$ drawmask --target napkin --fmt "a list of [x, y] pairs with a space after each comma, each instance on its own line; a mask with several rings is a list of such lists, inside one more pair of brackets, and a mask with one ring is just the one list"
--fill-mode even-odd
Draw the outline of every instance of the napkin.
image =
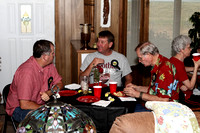
[[99, 106], [106, 107], [110, 104], [111, 101], [99, 100], [101, 101], [98, 101], [91, 104], [94, 105]]
[[136, 101], [136, 99], [132, 97], [119, 97], [121, 101]]
[[200, 89], [199, 91], [196, 87], [193, 91], [193, 94], [196, 95], [200, 95]]
[[65, 85], [65, 88], [72, 90], [75, 90], [80, 88], [81, 86], [78, 84], [72, 83], [74, 84]]

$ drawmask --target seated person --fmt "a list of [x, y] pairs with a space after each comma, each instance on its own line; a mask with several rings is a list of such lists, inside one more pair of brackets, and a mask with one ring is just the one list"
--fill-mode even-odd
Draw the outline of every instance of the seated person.
[[[194, 67], [192, 67], [193, 71], [193, 74], [190, 80], [189, 79], [186, 71], [190, 69], [186, 68], [185, 67], [183, 62], [185, 58], [189, 57], [192, 49], [190, 48], [191, 40], [188, 36], [182, 35], [178, 35], [172, 42], [172, 46], [174, 53], [175, 51], [175, 56], [171, 57], [170, 60], [175, 66], [177, 71], [177, 77], [180, 83], [180, 88], [184, 94], [181, 95], [180, 100], [181, 103], [186, 104], [186, 102], [190, 103], [190, 101], [189, 100], [193, 92], [193, 89], [196, 83], [197, 76], [197, 72], [200, 65], [200, 60], [198, 61], [194, 61], [193, 59], [194, 65]], [[200, 102], [196, 104], [200, 106]], [[200, 100], [198, 98], [198, 100], [196, 102]], [[191, 104], [193, 103], [192, 101]]]
[[[176, 78], [176, 69], [173, 64], [170, 63], [168, 59], [160, 54], [159, 53], [158, 48], [153, 44], [149, 42], [144, 42], [146, 43], [140, 43], [135, 49], [136, 52], [140, 63], [141, 63], [145, 66], [152, 66], [151, 75], [151, 82], [149, 86], [138, 86], [130, 83], [124, 89], [124, 93], [128, 96], [139, 98], [145, 101], [176, 101], [176, 103], [179, 99], [179, 90], [178, 81]], [[148, 111], [143, 108], [142, 109], [141, 104], [137, 104], [135, 110], [135, 112]]]
[[[121, 80], [123, 76], [124, 78], [125, 76], [125, 85], [132, 82], [131, 69], [127, 59], [125, 56], [111, 49], [114, 47], [114, 35], [109, 31], [101, 31], [98, 36], [98, 38], [97, 47], [98, 51], [90, 54], [86, 57], [80, 69], [81, 71], [80, 76], [89, 76], [91, 71], [93, 67], [98, 65], [100, 67], [103, 69], [103, 73], [109, 73], [110, 77], [109, 81], [114, 81], [118, 82], [118, 86], [122, 86]], [[108, 81], [107, 84], [108, 86]]]
[[62, 79], [61, 77], [58, 73], [53, 63], [53, 60], [55, 55], [54, 50], [54, 46], [52, 42], [45, 40], [40, 40], [36, 42], [35, 43], [33, 47], [33, 56], [32, 56], [25, 62], [21, 65], [19, 67], [15, 73], [14, 78], [11, 84], [9, 93], [7, 98], [6, 109], [7, 114], [13, 117], [17, 122], [21, 122], [25, 117], [28, 113], [30, 111], [36, 109], [42, 105], [47, 101], [49, 100], [51, 95], [52, 95], [51, 88], [54, 85], [58, 85], [56, 86], [52, 89], [57, 89], [58, 86], [61, 90], [63, 87]]

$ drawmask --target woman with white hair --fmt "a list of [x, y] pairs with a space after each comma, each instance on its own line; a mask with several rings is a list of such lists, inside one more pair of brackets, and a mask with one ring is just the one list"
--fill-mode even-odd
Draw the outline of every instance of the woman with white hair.
[[[175, 53], [175, 56], [171, 57], [170, 60], [175, 66], [177, 71], [177, 77], [180, 83], [180, 85], [179, 83], [181, 89], [185, 95], [184, 99], [186, 100], [190, 98], [192, 94], [192, 91], [195, 85], [197, 76], [197, 71], [200, 65], [200, 60], [198, 61], [194, 61], [193, 59], [194, 65], [193, 70], [193, 74], [190, 80], [189, 79], [187, 74], [186, 69], [183, 62], [186, 57], [189, 57], [192, 49], [190, 48], [191, 40], [188, 36], [182, 35], [178, 35], [172, 42], [172, 48]], [[181, 102], [183, 102], [182, 100]]]

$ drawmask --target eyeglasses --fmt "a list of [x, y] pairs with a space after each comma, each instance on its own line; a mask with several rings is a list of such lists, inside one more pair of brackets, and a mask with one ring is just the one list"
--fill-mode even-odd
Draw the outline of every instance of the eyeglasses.
[[145, 54], [140, 57], [138, 57], [139, 62], [140, 61], [144, 59], [143, 58], [147, 55]]
[[109, 41], [108, 40], [102, 41], [104, 40], [98, 40], [97, 43], [104, 44], [105, 44]]

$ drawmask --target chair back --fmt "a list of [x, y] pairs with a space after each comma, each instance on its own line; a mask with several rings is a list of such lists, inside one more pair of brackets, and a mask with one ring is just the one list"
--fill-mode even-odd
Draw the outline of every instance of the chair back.
[[[6, 107], [7, 97], [9, 93], [10, 87], [11, 84], [7, 84], [4, 88], [2, 94], [3, 92], [3, 98], [4, 104], [3, 102], [5, 109]], [[6, 116], [7, 121], [10, 117], [14, 130], [15, 130], [16, 133], [17, 126], [19, 123], [14, 120], [12, 116], [11, 117], [7, 115]], [[7, 122], [5, 125], [7, 126]], [[5, 131], [3, 132], [6, 132], [6, 128]]]
[[6, 107], [7, 97], [10, 89], [10, 85], [12, 84], [9, 84], [5, 86], [3, 90], [3, 95], [4, 107]]

